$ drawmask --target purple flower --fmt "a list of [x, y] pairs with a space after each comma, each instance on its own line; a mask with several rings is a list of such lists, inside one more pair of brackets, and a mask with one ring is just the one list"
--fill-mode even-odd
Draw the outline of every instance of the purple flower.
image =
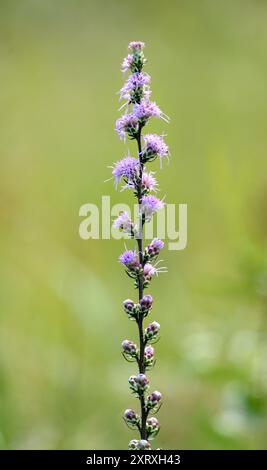
[[146, 88], [149, 83], [151, 79], [149, 75], [144, 72], [136, 72], [128, 77], [127, 81], [122, 88], [120, 92], [120, 99], [125, 99], [130, 102], [139, 102], [142, 96], [149, 97], [150, 91]]
[[152, 191], [157, 191], [157, 182], [154, 176], [154, 172], [148, 172], [150, 173], [144, 172], [143, 171], [142, 178], [142, 190], [147, 192]]
[[124, 73], [129, 70], [131, 70], [131, 69], [133, 62], [133, 56], [132, 54], [128, 54], [127, 57], [125, 57], [122, 63], [121, 68], [122, 72]]
[[153, 214], [160, 210], [164, 207], [164, 203], [155, 196], [153, 195], [146, 195], [142, 197], [141, 203], [141, 212], [145, 215], [145, 219], [146, 221], [150, 221]]
[[129, 50], [133, 50], [131, 51], [137, 50], [135, 49], [141, 50], [145, 47], [145, 43], [140, 41], [134, 41], [130, 42], [128, 46]]
[[162, 240], [158, 239], [153, 239], [152, 241], [147, 247], [145, 251], [148, 256], [148, 258], [154, 258], [154, 257], [159, 255], [160, 251], [164, 248], [164, 243]]
[[135, 357], [136, 356], [138, 351], [137, 349], [137, 345], [132, 342], [133, 341], [128, 340], [124, 340], [122, 343], [122, 347], [123, 353], [127, 354], [133, 357]]
[[146, 295], [140, 300], [140, 304], [142, 312], [147, 312], [152, 308], [153, 300], [152, 296], [150, 295]]
[[152, 102], [146, 99], [142, 99], [140, 103], [135, 103], [133, 107], [133, 111], [134, 115], [140, 120], [143, 125], [150, 117], [154, 117], [161, 118], [167, 122], [168, 122], [168, 118], [167, 117], [160, 109], [155, 102]]
[[162, 158], [169, 155], [169, 150], [167, 144], [164, 142], [163, 137], [156, 134], [147, 134], [143, 136], [143, 138], [145, 143], [145, 147], [143, 151], [142, 157], [144, 162], [151, 161], [157, 157], [159, 157], [162, 162]]
[[154, 264], [154, 266], [150, 263], [146, 263], [144, 266], [143, 271], [143, 275], [144, 273], [145, 280], [149, 282], [151, 280], [152, 276], [157, 275], [160, 273], [168, 272], [166, 271], [168, 270], [164, 267], [156, 267]]
[[121, 179], [125, 179], [127, 183], [132, 184], [135, 182], [138, 175], [139, 169], [139, 162], [136, 158], [128, 156], [116, 162], [116, 163], [113, 168], [112, 174], [114, 178], [116, 187]]
[[120, 139], [124, 139], [125, 140], [127, 134], [131, 139], [132, 139], [136, 137], [138, 130], [138, 118], [133, 114], [123, 114], [116, 122], [116, 130], [118, 134]]
[[143, 270], [145, 278], [149, 280], [151, 279], [151, 277], [157, 273], [157, 269], [151, 264], [150, 263], [146, 263]]
[[126, 211], [121, 211], [119, 216], [114, 220], [113, 225], [114, 228], [118, 228], [128, 234], [132, 236], [133, 236], [135, 232], [135, 228], [134, 224], [129, 217], [129, 216]]
[[158, 322], [154, 321], [146, 327], [145, 332], [145, 339], [148, 341], [152, 339], [156, 338], [157, 335], [160, 329], [160, 325]]
[[126, 250], [119, 258], [120, 263], [124, 265], [128, 268], [135, 266], [139, 266], [139, 263], [136, 251], [134, 250]]
[[134, 410], [130, 409], [126, 409], [124, 413], [124, 417], [126, 421], [130, 424], [134, 425], [138, 423], [140, 419], [139, 416]]

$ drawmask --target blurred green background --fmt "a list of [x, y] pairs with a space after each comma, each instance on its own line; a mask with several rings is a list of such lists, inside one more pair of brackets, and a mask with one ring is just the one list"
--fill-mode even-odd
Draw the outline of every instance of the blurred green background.
[[120, 66], [130, 40], [146, 41], [147, 70], [152, 76], [153, 97], [171, 119], [170, 125], [155, 120], [148, 126], [151, 131], [167, 132], [172, 155], [170, 164], [157, 174], [167, 202], [188, 204], [188, 247], [183, 251], [164, 251], [164, 261], [170, 272], [153, 282], [151, 292], [156, 300], [150, 319], [160, 321], [162, 337], [157, 347], [158, 361], [151, 375], [151, 388], [162, 390], [165, 403], [160, 412], [161, 431], [154, 445], [164, 448], [249, 449], [266, 448], [267, 440], [267, 259], [266, 255], [267, 215], [266, 141], [267, 123], [267, 2], [263, 0], [132, 1], [74, 0], [0, 0], [0, 156], [1, 266], [0, 287], [0, 448], [125, 449], [134, 433], [126, 428], [121, 417], [125, 408], [138, 405], [129, 394], [127, 378], [136, 368], [122, 360], [120, 349], [122, 338], [136, 338], [136, 329], [122, 311], [121, 301], [136, 294], [116, 259], [123, 249], [123, 241], [83, 240], [78, 235], [80, 206], [88, 201], [99, 205], [103, 194], [110, 194], [113, 202], [133, 203], [128, 193], [115, 193], [107, 166], [123, 156], [127, 149], [114, 133], [114, 123], [119, 114], [116, 92], [123, 84]]

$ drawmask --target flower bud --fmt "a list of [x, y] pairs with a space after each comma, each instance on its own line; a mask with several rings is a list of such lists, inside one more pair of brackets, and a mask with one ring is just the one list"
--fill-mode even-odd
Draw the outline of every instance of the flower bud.
[[123, 353], [128, 354], [130, 356], [135, 357], [137, 354], [137, 345], [132, 342], [133, 341], [128, 340], [124, 340], [122, 343], [122, 347]]
[[137, 445], [138, 447], [138, 440], [134, 439], [135, 440], [131, 440], [129, 443], [129, 450], [136, 450], [138, 449]]
[[150, 443], [146, 440], [141, 439], [140, 441], [139, 439], [137, 446], [137, 450], [150, 450], [151, 448], [151, 447]]
[[123, 303], [124, 310], [128, 316], [129, 319], [135, 319], [139, 308], [139, 304], [136, 305], [131, 299], [126, 299]]
[[148, 409], [154, 408], [158, 406], [161, 400], [162, 396], [160, 392], [158, 391], [153, 391], [147, 398], [147, 405]]
[[153, 259], [154, 257], [158, 256], [160, 252], [163, 248], [164, 247], [164, 243], [162, 240], [158, 239], [154, 239], [147, 247], [145, 251], [146, 254], [149, 259]]
[[138, 374], [137, 376], [133, 375], [129, 378], [130, 389], [136, 394], [138, 395], [148, 389], [149, 385], [149, 381], [145, 374]]
[[145, 362], [145, 366], [151, 366], [153, 364], [154, 358], [154, 349], [151, 345], [147, 345], [149, 346], [146, 346], [144, 352]]
[[156, 338], [157, 335], [160, 329], [160, 325], [158, 322], [154, 321], [146, 327], [145, 332], [145, 340], [148, 341], [153, 339]]
[[124, 413], [124, 417], [127, 422], [128, 423], [134, 425], [138, 423], [140, 419], [139, 416], [134, 410], [130, 409], [126, 409]]
[[147, 420], [146, 427], [146, 428], [148, 436], [149, 437], [155, 436], [158, 432], [159, 430], [159, 423], [157, 418], [155, 417], [151, 417]]
[[153, 301], [153, 299], [151, 295], [145, 295], [140, 301], [141, 310], [143, 313], [147, 313], [152, 307]]

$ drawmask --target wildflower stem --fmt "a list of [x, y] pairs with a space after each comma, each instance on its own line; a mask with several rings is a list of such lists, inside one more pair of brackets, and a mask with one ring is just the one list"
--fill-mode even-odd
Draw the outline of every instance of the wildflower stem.
[[[137, 140], [139, 160], [140, 166], [139, 174], [139, 178], [137, 190], [139, 209], [139, 228], [137, 241], [138, 245], [139, 259], [140, 264], [143, 268], [144, 265], [143, 248], [143, 227], [144, 223], [143, 216], [140, 209], [142, 201], [142, 186], [143, 164], [141, 159], [142, 151], [141, 138], [141, 134], [142, 128], [140, 124], [139, 125], [136, 141]], [[140, 342], [139, 349], [140, 353], [139, 360], [139, 373], [145, 374], [145, 360], [144, 356], [145, 342], [143, 331], [143, 316], [141, 313], [138, 319], [139, 341]], [[140, 432], [141, 439], [146, 439], [146, 422], [147, 414], [145, 404], [144, 391], [139, 395], [141, 410], [141, 425], [139, 430]], [[144, 285], [143, 287], [143, 278], [142, 274], [139, 278], [138, 291], [139, 289], [139, 303], [142, 298], [143, 296]]]

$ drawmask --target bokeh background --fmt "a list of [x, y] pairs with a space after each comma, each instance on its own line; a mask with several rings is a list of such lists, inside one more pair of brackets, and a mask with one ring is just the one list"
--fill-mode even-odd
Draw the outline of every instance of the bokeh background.
[[162, 339], [157, 345], [158, 361], [151, 375], [152, 389], [160, 389], [164, 395], [164, 405], [160, 411], [161, 431], [155, 445], [167, 449], [247, 449], [266, 448], [267, 437], [267, 260], [266, 256], [267, 216], [266, 142], [267, 122], [267, 27], [267, 2], [263, 0], [142, 1], [66, 0], [0, 0], [0, 7], [0, 161], [1, 265], [0, 273], [0, 448], [83, 449], [124, 449], [135, 434], [126, 428], [121, 417], [123, 409], [137, 405], [128, 392], [127, 378], [136, 368], [122, 360], [120, 349], [122, 338], [137, 338], [134, 324], [125, 318], [120, 301], [134, 295], [131, 283], [117, 263], [124, 242], [111, 240], [82, 240], [78, 235], [80, 206], [88, 202], [100, 204], [102, 194], [111, 195], [113, 202], [132, 202], [129, 193], [115, 193], [107, 166], [124, 155], [126, 148], [114, 132], [114, 121], [119, 116], [116, 92], [123, 83], [120, 66], [130, 40], [146, 41], [147, 70], [152, 76], [153, 97], [171, 118], [170, 126], [154, 121], [149, 125], [151, 131], [167, 132], [172, 155], [170, 164], [157, 174], [167, 202], [188, 204], [188, 245], [185, 251], [164, 251], [164, 259], [170, 272], [154, 281], [150, 291], [156, 299], [151, 319], [161, 322]]

